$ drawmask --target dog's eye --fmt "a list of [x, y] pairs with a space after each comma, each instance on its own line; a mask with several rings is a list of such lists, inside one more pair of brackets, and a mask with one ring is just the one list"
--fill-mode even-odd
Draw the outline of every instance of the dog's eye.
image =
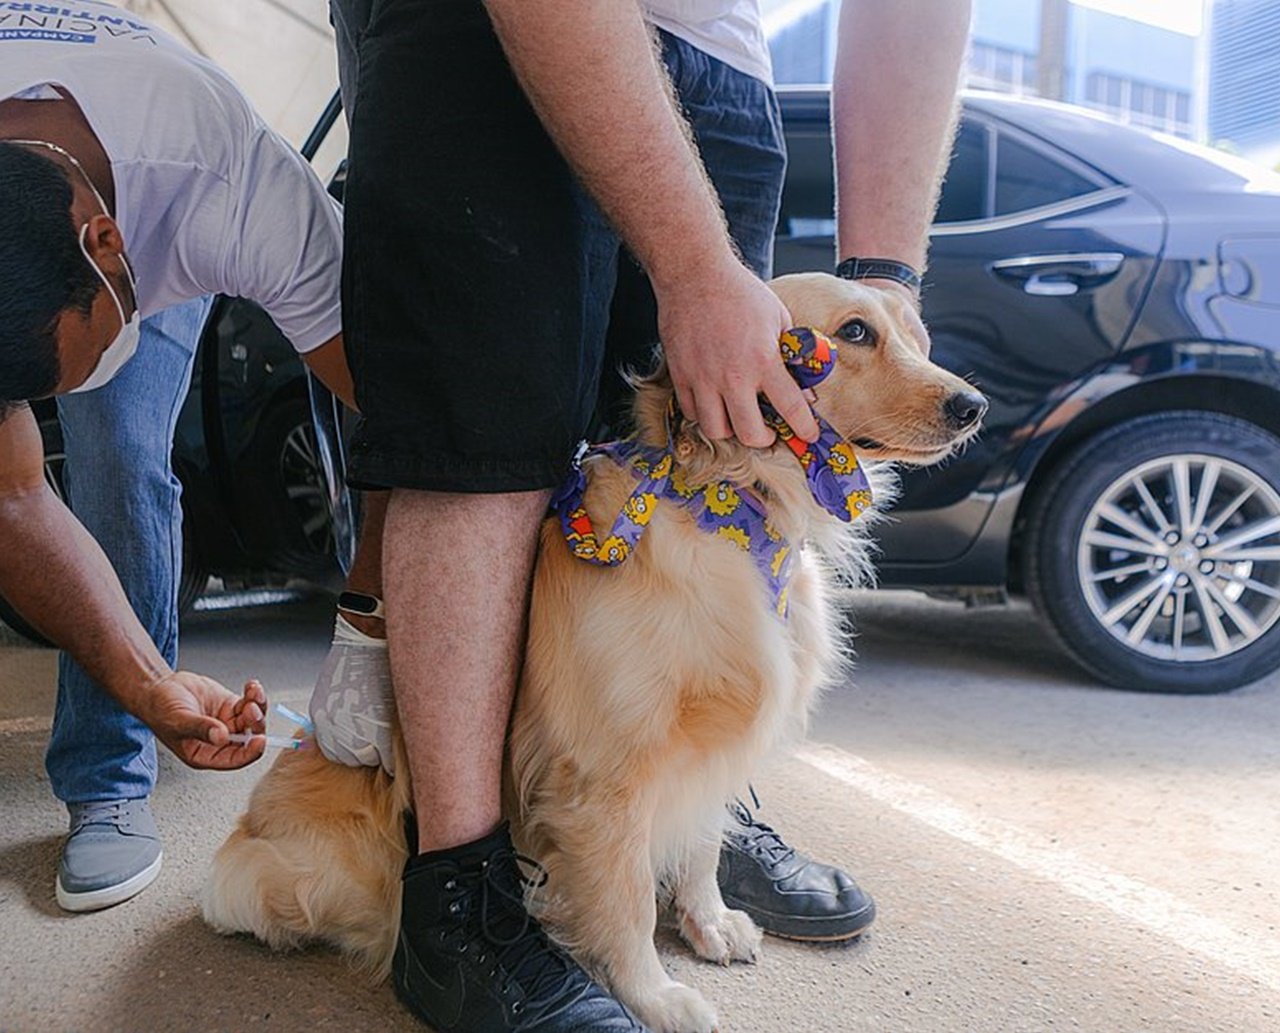
[[842, 325], [836, 333], [839, 338], [852, 344], [867, 345], [875, 345], [875, 334], [868, 325], [861, 319], [853, 319]]

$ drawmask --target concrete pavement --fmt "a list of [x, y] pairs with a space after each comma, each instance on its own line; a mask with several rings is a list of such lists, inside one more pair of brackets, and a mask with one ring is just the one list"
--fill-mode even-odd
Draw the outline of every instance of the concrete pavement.
[[[800, 848], [847, 865], [876, 896], [881, 916], [872, 933], [850, 946], [814, 947], [769, 940], [761, 965], [723, 970], [697, 962], [666, 932], [663, 955], [674, 975], [699, 987], [718, 1005], [723, 1033], [874, 1031], [880, 1033], [1034, 1033], [1057, 1030], [1258, 1033], [1280, 1030], [1280, 810], [1280, 676], [1219, 698], [1154, 697], [1097, 688], [1060, 656], [1025, 609], [967, 611], [902, 593], [857, 598], [860, 663], [852, 684], [831, 691], [816, 718], [811, 743], [757, 780], [765, 815]], [[418, 1028], [384, 987], [369, 987], [324, 949], [278, 956], [249, 940], [220, 938], [203, 927], [195, 900], [209, 859], [241, 808], [259, 772], [195, 773], [166, 757], [154, 806], [166, 838], [165, 870], [155, 885], [130, 903], [93, 915], [65, 916], [54, 904], [52, 880], [65, 819], [51, 798], [40, 761], [52, 706], [54, 654], [0, 641], [0, 795], [0, 1033], [11, 1031], [413, 1030]], [[185, 628], [184, 665], [228, 681], [261, 676], [274, 698], [301, 708], [325, 648], [330, 609], [322, 599], [287, 606], [197, 615]]]

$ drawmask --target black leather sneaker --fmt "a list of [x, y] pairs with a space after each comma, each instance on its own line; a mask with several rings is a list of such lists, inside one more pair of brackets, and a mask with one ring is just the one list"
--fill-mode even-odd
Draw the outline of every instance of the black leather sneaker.
[[726, 906], [746, 912], [764, 932], [790, 939], [810, 941], [836, 941], [850, 939], [863, 933], [875, 920], [875, 905], [869, 895], [863, 892], [851, 876], [839, 869], [811, 860], [788, 846], [771, 827], [759, 821], [741, 800], [729, 808], [731, 816], [722, 841], [718, 874], [718, 880]]
[[553, 943], [524, 907], [524, 891], [528, 881], [520, 874], [519, 863], [533, 864], [515, 854], [506, 825], [486, 838], [458, 848], [414, 857], [406, 864], [399, 940], [392, 965], [395, 992], [413, 1013], [440, 1033], [648, 1033], [627, 1010], [584, 972], [562, 949]]

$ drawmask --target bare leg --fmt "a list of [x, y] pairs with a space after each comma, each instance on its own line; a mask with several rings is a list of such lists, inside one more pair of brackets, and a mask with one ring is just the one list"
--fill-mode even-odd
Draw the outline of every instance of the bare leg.
[[485, 836], [499, 824], [504, 741], [524, 647], [527, 607], [539, 528], [550, 497], [547, 491], [475, 496], [395, 489], [388, 505], [383, 556], [392, 678], [413, 781], [420, 851], [425, 852], [466, 844]]
[[[390, 493], [386, 491], [362, 492], [362, 517], [358, 543], [346, 584], [347, 590], [382, 598], [382, 549], [387, 508]], [[387, 637], [384, 620], [346, 613], [346, 618], [351, 625], [364, 634], [379, 639]]]

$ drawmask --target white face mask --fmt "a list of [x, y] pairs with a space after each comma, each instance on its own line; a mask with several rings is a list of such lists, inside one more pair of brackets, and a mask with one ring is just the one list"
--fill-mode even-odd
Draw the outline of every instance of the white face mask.
[[[135, 353], [139, 344], [141, 316], [136, 307], [137, 292], [134, 276], [123, 254], [119, 256], [135, 300], [135, 311], [132, 320], [125, 320], [123, 302], [102, 271], [89, 255], [86, 246], [88, 223], [80, 228], [78, 240], [80, 249], [86, 260], [109, 292], [117, 309], [121, 323], [121, 330], [100, 357], [98, 362], [86, 381], [68, 393], [84, 393], [103, 386], [112, 380]], [[85, 180], [104, 214], [110, 214], [102, 196], [76, 157], [57, 144], [40, 140], [13, 139], [5, 142], [43, 147], [56, 152], [69, 161]]]
[[[135, 309], [132, 320], [125, 319], [122, 301], [102, 271], [89, 255], [85, 243], [88, 227], [86, 223], [81, 229], [78, 240], [81, 251], [110, 294], [117, 309], [121, 323], [121, 330], [101, 355], [97, 364], [86, 381], [69, 392], [74, 394], [91, 391], [103, 386], [112, 380], [135, 353], [140, 339], [140, 313]], [[136, 299], [136, 283], [128, 264], [121, 254], [120, 259], [130, 284], [130, 288]]]

